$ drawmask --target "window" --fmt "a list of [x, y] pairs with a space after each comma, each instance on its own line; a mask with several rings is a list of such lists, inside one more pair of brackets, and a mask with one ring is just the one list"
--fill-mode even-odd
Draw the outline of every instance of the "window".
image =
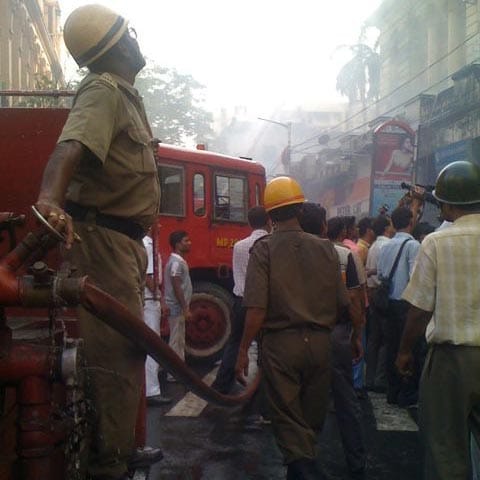
[[222, 175], [215, 175], [215, 198], [214, 213], [215, 219], [239, 222], [246, 222], [246, 199], [247, 191], [245, 178]]
[[166, 165], [159, 165], [159, 175], [161, 191], [160, 213], [166, 215], [181, 216], [185, 216], [184, 199], [184, 173], [183, 168]]
[[204, 216], [206, 212], [205, 211], [205, 183], [203, 174], [198, 173], [194, 175], [193, 184], [193, 196], [192, 194], [193, 202], [193, 209], [194, 215], [199, 216]]

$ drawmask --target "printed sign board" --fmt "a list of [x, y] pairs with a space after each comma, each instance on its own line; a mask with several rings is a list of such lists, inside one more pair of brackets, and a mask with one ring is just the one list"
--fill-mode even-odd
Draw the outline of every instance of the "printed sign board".
[[415, 137], [414, 131], [404, 122], [392, 120], [379, 126], [374, 133], [374, 152], [372, 162], [372, 175], [370, 205], [370, 215], [375, 216], [382, 210], [391, 211], [396, 208], [398, 202], [405, 192], [401, 187], [402, 182], [412, 183]]

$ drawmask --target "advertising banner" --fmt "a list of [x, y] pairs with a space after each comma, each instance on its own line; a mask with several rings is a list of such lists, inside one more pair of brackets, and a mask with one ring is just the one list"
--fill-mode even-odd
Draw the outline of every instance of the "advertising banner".
[[405, 192], [401, 187], [402, 182], [412, 183], [415, 135], [413, 130], [406, 123], [392, 120], [384, 123], [374, 131], [374, 152], [372, 162], [372, 175], [370, 203], [370, 215], [377, 216], [381, 210], [390, 212], [397, 207], [398, 202]]

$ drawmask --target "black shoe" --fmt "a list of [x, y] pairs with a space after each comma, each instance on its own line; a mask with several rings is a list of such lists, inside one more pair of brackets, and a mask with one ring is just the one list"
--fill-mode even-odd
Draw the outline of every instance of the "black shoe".
[[414, 408], [418, 406], [418, 395], [417, 393], [413, 393], [409, 395], [405, 395], [401, 393], [398, 397], [398, 406], [401, 408]]
[[161, 449], [148, 446], [137, 448], [130, 458], [128, 465], [129, 470], [133, 470], [144, 467], [148, 467], [158, 462], [163, 459], [163, 454]]
[[260, 414], [253, 414], [251, 415], [250, 415], [245, 418], [244, 427], [246, 429], [259, 429], [262, 427], [266, 426], [271, 425], [271, 421]]
[[113, 477], [109, 475], [105, 476], [106, 475], [94, 476], [87, 476], [87, 480], [129, 480], [132, 478], [129, 473], [125, 473], [125, 474], [119, 477]]
[[398, 404], [399, 408], [411, 409], [415, 409], [418, 408], [418, 400], [412, 399], [408, 400], [404, 400], [400, 401], [399, 399]]
[[370, 385], [372, 386], [367, 386], [366, 388], [368, 392], [379, 393], [386, 393], [387, 389], [386, 386], [378, 385]]
[[362, 468], [354, 471], [350, 471], [350, 479], [353, 480], [364, 480], [366, 479], [366, 475], [365, 468]]
[[156, 395], [147, 397], [147, 405], [150, 406], [162, 406], [168, 404], [172, 402], [172, 398], [163, 396], [164, 395], [158, 394], [160, 395]]
[[355, 393], [358, 399], [360, 400], [364, 400], [368, 398], [368, 395], [366, 389], [362, 388], [356, 388], [355, 391]]
[[398, 405], [398, 393], [387, 392], [389, 391], [387, 390], [386, 400], [388, 404], [393, 405]]
[[317, 466], [315, 459], [302, 458], [294, 461], [288, 464], [287, 473], [287, 480], [326, 480], [325, 475], [320, 470]]
[[228, 386], [220, 384], [216, 384], [214, 383], [216, 382], [212, 383], [211, 388], [212, 388], [218, 392], [225, 395], [228, 395], [230, 391], [230, 389]]

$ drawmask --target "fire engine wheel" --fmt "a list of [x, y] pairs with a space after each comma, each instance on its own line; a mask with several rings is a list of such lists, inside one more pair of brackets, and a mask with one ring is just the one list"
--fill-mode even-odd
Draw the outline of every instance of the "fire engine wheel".
[[194, 291], [190, 305], [192, 315], [192, 319], [186, 326], [186, 352], [188, 357], [193, 360], [212, 362], [219, 358], [231, 332], [231, 323], [230, 319], [233, 303], [233, 298], [231, 294], [220, 286], [206, 282], [199, 282], [194, 285]]

